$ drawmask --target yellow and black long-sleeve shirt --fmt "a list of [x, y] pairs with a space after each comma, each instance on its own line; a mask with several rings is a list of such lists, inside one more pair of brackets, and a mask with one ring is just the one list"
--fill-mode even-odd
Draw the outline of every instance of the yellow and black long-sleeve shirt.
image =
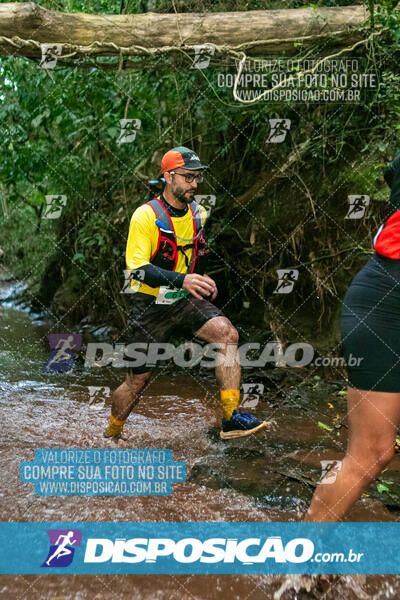
[[[175, 272], [156, 267], [152, 270], [146, 268], [146, 264], [151, 266], [150, 260], [158, 248], [159, 230], [155, 222], [155, 215], [151, 206], [144, 204], [136, 209], [131, 218], [126, 249], [126, 265], [129, 270], [145, 268], [143, 281], [131, 280], [131, 286], [134, 291], [158, 296], [160, 285], [171, 283], [176, 287], [181, 287], [185, 275], [188, 271], [193, 249], [186, 250], [186, 261], [183, 252], [179, 252]], [[167, 203], [162, 194], [160, 198], [166, 208], [173, 223], [176, 235], [185, 239], [192, 239], [194, 235], [192, 214], [188, 207], [181, 210], [176, 209]], [[208, 213], [204, 207], [200, 206], [204, 226]]]

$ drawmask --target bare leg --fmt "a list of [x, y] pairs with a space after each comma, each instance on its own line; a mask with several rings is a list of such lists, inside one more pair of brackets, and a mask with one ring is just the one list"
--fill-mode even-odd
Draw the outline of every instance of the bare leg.
[[196, 333], [197, 337], [211, 343], [225, 344], [218, 352], [216, 371], [216, 378], [222, 389], [239, 389], [240, 385], [241, 371], [240, 362], [237, 347], [239, 335], [237, 331], [227, 317], [215, 317], [206, 322]]
[[400, 393], [390, 393], [366, 391], [348, 388], [348, 414], [349, 436], [347, 453], [342, 463], [342, 469], [338, 472], [336, 480], [333, 484], [326, 484], [322, 479], [315, 492], [310, 506], [304, 521], [338, 521], [360, 496], [363, 492], [389, 462], [394, 452], [394, 444], [398, 425], [400, 421]]
[[219, 345], [216, 363], [216, 378], [221, 388], [220, 393], [223, 420], [220, 435], [222, 440], [246, 436], [261, 431], [266, 428], [267, 423], [248, 413], [234, 412], [239, 408], [240, 398], [240, 384], [241, 372], [240, 359], [238, 351], [238, 332], [227, 318], [222, 316], [213, 318], [206, 322], [195, 334], [200, 338]]
[[125, 380], [114, 392], [112, 396], [112, 405], [111, 414], [120, 421], [124, 421], [129, 415], [133, 408], [138, 402], [140, 397], [140, 393], [152, 374], [149, 372], [141, 374], [134, 374], [128, 373]]

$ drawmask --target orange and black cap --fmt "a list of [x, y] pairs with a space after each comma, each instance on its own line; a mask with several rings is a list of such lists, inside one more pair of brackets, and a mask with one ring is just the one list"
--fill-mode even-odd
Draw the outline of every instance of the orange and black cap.
[[201, 170], [208, 169], [208, 167], [202, 164], [197, 154], [193, 151], [186, 147], [180, 146], [182, 147], [177, 147], [170, 150], [163, 156], [161, 163], [161, 172], [164, 173], [166, 172], [182, 166], [189, 170]]

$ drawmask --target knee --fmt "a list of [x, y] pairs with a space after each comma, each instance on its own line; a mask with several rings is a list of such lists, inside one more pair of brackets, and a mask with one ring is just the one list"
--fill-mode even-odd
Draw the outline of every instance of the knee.
[[237, 330], [232, 326], [231, 326], [229, 330], [225, 339], [226, 339], [227, 343], [236, 344], [237, 346], [239, 339], [239, 335]]
[[226, 343], [233, 344], [238, 344], [239, 339], [239, 335], [236, 329], [228, 319], [222, 325], [218, 333], [219, 341]]

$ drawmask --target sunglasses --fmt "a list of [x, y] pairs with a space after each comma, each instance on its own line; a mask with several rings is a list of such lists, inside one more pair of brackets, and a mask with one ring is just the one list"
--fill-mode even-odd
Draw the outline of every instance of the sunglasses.
[[203, 174], [196, 175], [192, 174], [181, 173], [173, 171], [168, 171], [172, 174], [176, 174], [181, 176], [185, 178], [186, 183], [192, 183], [195, 179], [197, 183], [201, 183], [205, 180]]

